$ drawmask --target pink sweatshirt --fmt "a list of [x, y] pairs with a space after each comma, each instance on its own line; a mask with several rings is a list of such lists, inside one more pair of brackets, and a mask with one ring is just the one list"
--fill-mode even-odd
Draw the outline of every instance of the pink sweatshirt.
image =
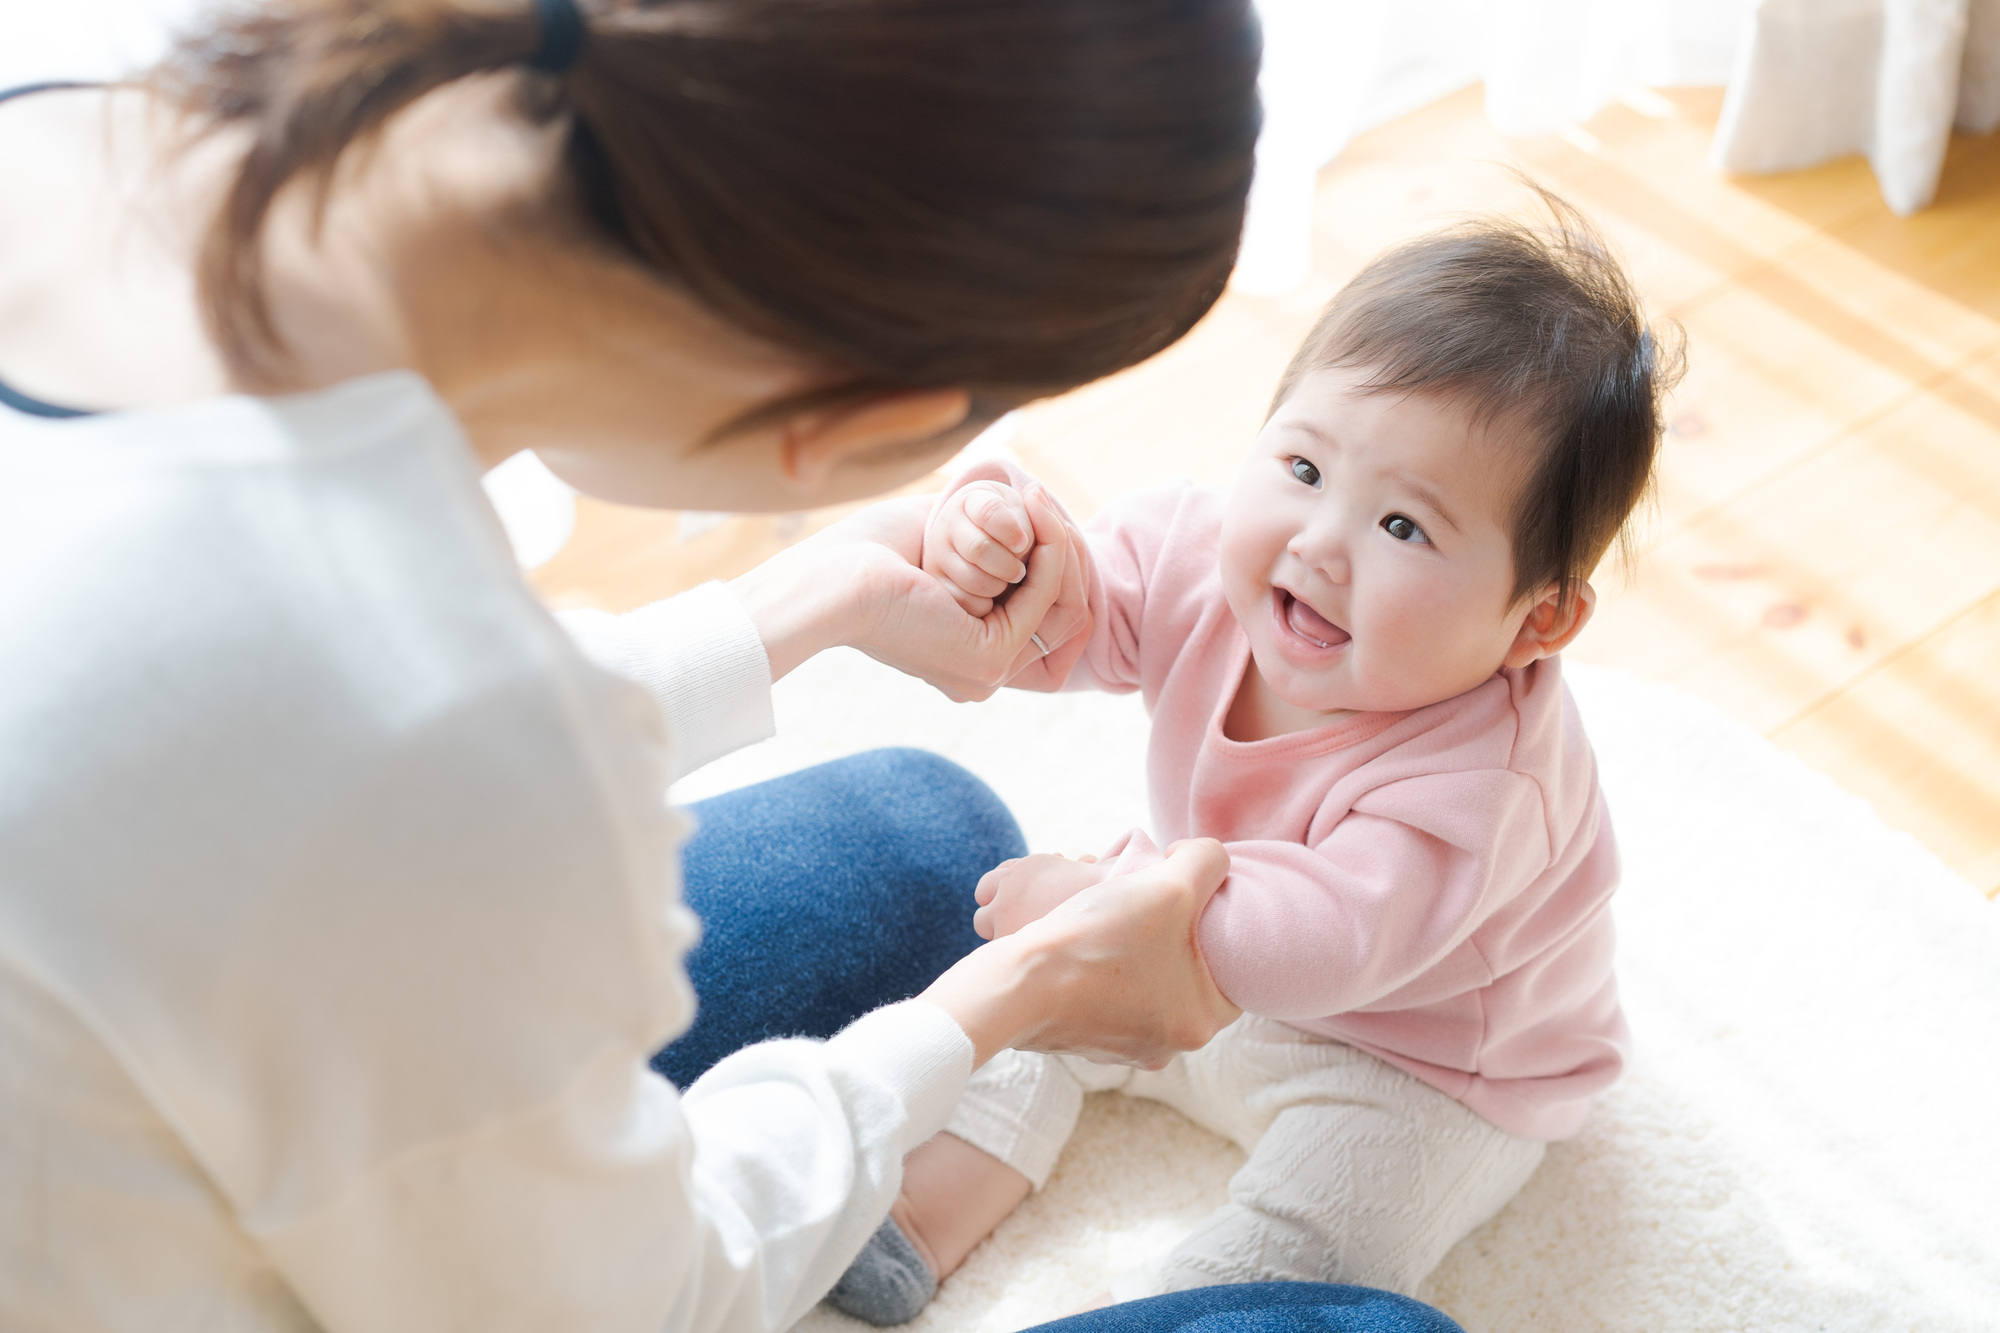
[[[1347, 714], [1309, 731], [1248, 743], [1227, 739], [1222, 724], [1248, 664], [1249, 644], [1223, 597], [1217, 557], [1225, 493], [1180, 483], [1123, 497], [1088, 525], [1091, 631], [1061, 687], [1141, 692], [1152, 720], [1148, 768], [1153, 823], [1163, 842], [1204, 835], [1227, 844], [1232, 873], [1201, 921], [1203, 948], [1219, 988], [1242, 1009], [1359, 1047], [1445, 1091], [1500, 1128], [1528, 1138], [1559, 1139], [1579, 1130], [1593, 1097], [1616, 1080], [1630, 1042], [1613, 981], [1614, 933], [1608, 905], [1619, 873], [1614, 839], [1589, 745], [1555, 659], [1498, 673], [1467, 693], [1411, 712]], [[1111, 849], [1125, 871], [1161, 856], [1153, 841], [1135, 829]], [[989, 462], [959, 478], [1027, 482], [1018, 470]]]

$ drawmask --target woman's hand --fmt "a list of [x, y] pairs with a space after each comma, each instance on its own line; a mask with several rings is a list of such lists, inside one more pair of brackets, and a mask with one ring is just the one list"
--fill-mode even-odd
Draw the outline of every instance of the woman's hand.
[[930, 496], [903, 497], [874, 505], [775, 556], [731, 584], [750, 612], [769, 655], [774, 681], [825, 647], [850, 644], [960, 700], [984, 699], [1042, 653], [1029, 637], [1037, 633], [1051, 651], [1074, 637], [1086, 622], [1082, 562], [1070, 549], [1071, 535], [1046, 493], [1035, 487], [1024, 499], [1035, 534], [1021, 582], [979, 619], [964, 612], [945, 585], [921, 570], [925, 522], [933, 502]]
[[979, 1065], [1006, 1047], [1079, 1054], [1098, 1060], [1158, 1069], [1177, 1053], [1198, 1048], [1242, 1012], [1217, 989], [1200, 950], [1197, 928], [1202, 913], [1228, 873], [1228, 853], [1218, 841], [1203, 839], [1174, 843], [1161, 863], [1084, 888], [1040, 919], [977, 950], [939, 978], [922, 996], [952, 1014], [972, 1040]]

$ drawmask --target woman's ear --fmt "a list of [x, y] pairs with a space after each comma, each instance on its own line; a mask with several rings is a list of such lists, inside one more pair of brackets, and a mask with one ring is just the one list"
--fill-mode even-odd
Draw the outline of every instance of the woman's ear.
[[803, 495], [822, 491], [840, 464], [866, 460], [871, 456], [901, 454], [945, 434], [966, 422], [971, 411], [970, 394], [960, 387], [887, 392], [856, 402], [803, 412], [783, 424], [780, 462], [784, 476]]
[[1552, 585], [1530, 609], [1503, 661], [1504, 666], [1517, 669], [1560, 652], [1570, 644], [1590, 620], [1594, 611], [1595, 591], [1588, 581], [1579, 581], [1566, 608], [1561, 606], [1560, 589]]

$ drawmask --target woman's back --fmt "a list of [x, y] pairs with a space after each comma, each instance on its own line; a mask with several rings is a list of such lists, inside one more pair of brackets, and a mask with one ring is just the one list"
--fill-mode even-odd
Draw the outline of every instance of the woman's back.
[[692, 931], [672, 896], [676, 819], [663, 809], [664, 749], [653, 700], [590, 667], [519, 581], [451, 418], [416, 376], [390, 374], [296, 400], [223, 399], [168, 411], [63, 423], [0, 415], [0, 564], [23, 575], [0, 583], [0, 847], [0, 1119], [0, 1252], [47, 1256], [4, 1286], [4, 1326], [157, 1327], [161, 1310], [183, 1308], [205, 1326], [280, 1328], [305, 1320], [270, 1256], [311, 1265], [342, 1197], [387, 1186], [407, 1153], [449, 1158], [468, 1137], [559, 1100], [593, 1054], [616, 1050], [638, 1066], [692, 1010], [676, 962]]

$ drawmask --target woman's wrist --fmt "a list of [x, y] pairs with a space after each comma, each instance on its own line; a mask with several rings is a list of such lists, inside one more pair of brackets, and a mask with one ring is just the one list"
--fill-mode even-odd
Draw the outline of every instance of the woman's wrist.
[[960, 1023], [981, 1063], [1006, 1047], [1086, 1055], [1093, 1059], [1158, 1069], [1176, 1053], [1198, 1048], [1241, 1013], [1216, 986], [1201, 952], [1198, 922], [1229, 870], [1227, 849], [1215, 840], [1188, 840], [1171, 845], [1164, 860], [1130, 874], [1110, 877], [1074, 895], [1046, 915], [964, 957], [923, 995]]
[[1040, 951], [1023, 942], [1020, 936], [1009, 936], [986, 944], [960, 960], [917, 997], [939, 1007], [957, 1022], [973, 1045], [975, 1069], [1000, 1052], [1020, 1043], [1045, 1024], [1051, 993], [1038, 974], [1044, 970]]
[[764, 645], [774, 683], [819, 652], [852, 641], [858, 603], [853, 580], [841, 578], [823, 559], [814, 559], [810, 542], [780, 552], [754, 569], [730, 582], [729, 586], [744, 605]]

